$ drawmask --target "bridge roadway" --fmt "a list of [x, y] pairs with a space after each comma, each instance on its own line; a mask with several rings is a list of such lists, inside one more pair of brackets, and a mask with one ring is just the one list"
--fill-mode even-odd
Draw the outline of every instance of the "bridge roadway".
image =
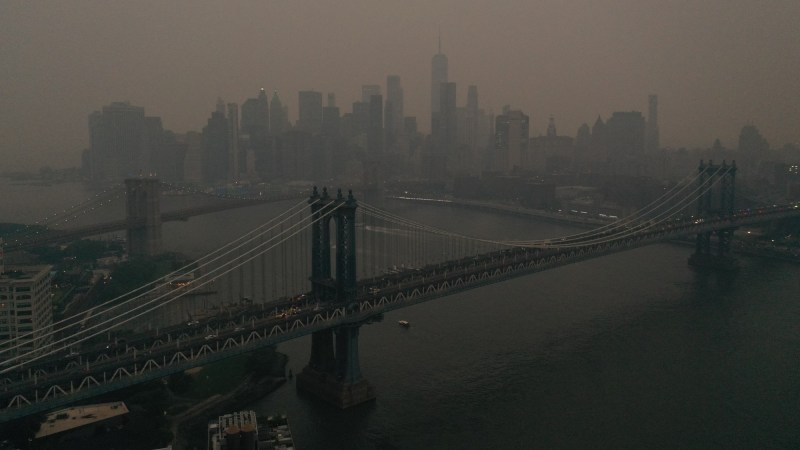
[[540, 248], [512, 248], [359, 281], [357, 299], [351, 304], [321, 304], [306, 294], [272, 303], [253, 305], [235, 313], [225, 313], [198, 323], [189, 323], [142, 334], [116, 346], [105, 343], [86, 349], [79, 355], [58, 357], [14, 371], [0, 371], [0, 422], [51, 409], [100, 394], [163, 377], [167, 375], [348, 323], [365, 323], [382, 319], [383, 313], [459, 292], [550, 269], [687, 235], [793, 217], [800, 217], [800, 204], [736, 212], [733, 217], [705, 220], [687, 219], [651, 227], [626, 228], [632, 235], [605, 242], [588, 242], [577, 247], [561, 248], [557, 239]]
[[[144, 221], [133, 221], [125, 219], [66, 229], [51, 229], [44, 235], [28, 241], [14, 242], [8, 241], [14, 237], [10, 235], [4, 248], [7, 252], [22, 250], [36, 246], [46, 245], [67, 242], [82, 238], [126, 229], [132, 226], [139, 226], [144, 225]], [[296, 199], [306, 198], [307, 194], [286, 194], [256, 199], [228, 199], [223, 203], [185, 208], [161, 213], [161, 222], [178, 221], [185, 221], [192, 217], [207, 214], [233, 209], [267, 203]]]

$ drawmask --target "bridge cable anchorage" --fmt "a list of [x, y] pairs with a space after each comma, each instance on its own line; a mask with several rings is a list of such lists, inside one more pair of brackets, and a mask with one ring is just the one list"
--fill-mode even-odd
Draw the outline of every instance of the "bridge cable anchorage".
[[[258, 254], [240, 263], [236, 267], [228, 269], [224, 272], [207, 281], [201, 281], [209, 275], [219, 271], [219, 268], [214, 269], [194, 281], [191, 288], [181, 292], [173, 298], [169, 299], [162, 303], [133, 317], [120, 321], [119, 318], [113, 318], [79, 331], [76, 335], [80, 335], [85, 334], [110, 322], [115, 322], [114, 324], [95, 333], [75, 341], [71, 341], [71, 344], [79, 343], [106, 332], [143, 315], [152, 312], [184, 295], [194, 291], [200, 288], [248, 262], [258, 256]], [[194, 266], [196, 271], [197, 270], [206, 266], [242, 247], [251, 243], [255, 238], [251, 238], [246, 241], [241, 243], [221, 256], [217, 256], [205, 262], [198, 267], [195, 267], [196, 263], [191, 264], [177, 270], [162, 279], [166, 281], [144, 293], [113, 306], [102, 311], [98, 314], [104, 314], [109, 312], [122, 306], [128, 306], [135, 300], [144, 298], [159, 291], [169, 284], [170, 277]], [[128, 295], [142, 290], [148, 286], [152, 286], [162, 281], [161, 279], [147, 284], [130, 292], [116, 298], [103, 305], [92, 308], [93, 311], [104, 308], [109, 303], [122, 299]], [[63, 349], [56, 349], [33, 358], [17, 365], [8, 367], [0, 372], [4, 373], [19, 367], [25, 363], [40, 359], [44, 357], [61, 351]], [[266, 252], [278, 246], [299, 232], [297, 231], [265, 250], [261, 250], [259, 246], [254, 247], [245, 252], [246, 256], [258, 251]], [[152, 303], [156, 302], [169, 296], [168, 294], [162, 294], [151, 300], [128, 311], [122, 313], [122, 315], [129, 314], [143, 308]], [[62, 326], [36, 338], [40, 340], [59, 332], [64, 331], [75, 326], [75, 324]], [[232, 242], [232, 244], [242, 240], [246, 237], [254, 234], [264, 227], [277, 220], [276, 218], [237, 239]], [[303, 205], [302, 209], [286, 218], [285, 217], [281, 223], [291, 219], [291, 217], [304, 211], [306, 202], [304, 201], [278, 217], [284, 216], [301, 205]], [[68, 341], [68, 337], [57, 341], [45, 344], [42, 348], [52, 348], [56, 345]], [[226, 245], [203, 257], [199, 260], [207, 259], [216, 254], [222, 251], [231, 244]], [[57, 322], [62, 323], [69, 320], [73, 320], [78, 316], [86, 314], [87, 310]], [[27, 357], [33, 352], [26, 353], [10, 359], [13, 361], [18, 361]], [[0, 355], [14, 349], [18, 348], [23, 344], [17, 344], [13, 346], [0, 351]], [[278, 235], [265, 243], [268, 244], [282, 236]], [[26, 336], [30, 336], [32, 332], [14, 339], [20, 339]], [[229, 261], [222, 266], [224, 267], [234, 263]], [[233, 259], [234, 262], [243, 257], [241, 255]], [[273, 230], [278, 225], [274, 224], [268, 231]], [[291, 227], [287, 232], [293, 231]], [[312, 226], [309, 223], [306, 227]], [[37, 349], [37, 353], [42, 349]], [[261, 231], [262, 234], [266, 232]]]

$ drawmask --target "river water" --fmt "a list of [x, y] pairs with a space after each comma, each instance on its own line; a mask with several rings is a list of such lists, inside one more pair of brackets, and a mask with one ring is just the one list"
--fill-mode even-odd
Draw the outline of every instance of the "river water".
[[[261, 413], [287, 413], [298, 449], [541, 448], [800, 448], [800, 266], [758, 259], [741, 258], [742, 268], [736, 277], [698, 273], [687, 267], [688, 248], [665, 244], [629, 251], [461, 293], [387, 314], [384, 322], [361, 327], [360, 351], [362, 372], [378, 391], [376, 402], [342, 411], [297, 392], [292, 381], [250, 407]], [[403, 216], [465, 234], [503, 238], [544, 238], [576, 232], [568, 227], [458, 209], [390, 202], [382, 205]], [[164, 225], [165, 248], [198, 256], [279, 213], [291, 202], [229, 211]], [[4, 221], [26, 221], [46, 214], [65, 202], [76, 202], [91, 195], [78, 184], [41, 187], [4, 185], [0, 211]], [[289, 355], [289, 368], [297, 374], [308, 360], [310, 336], [279, 345], [279, 350]], [[396, 325], [400, 319], [411, 322], [409, 329]]]

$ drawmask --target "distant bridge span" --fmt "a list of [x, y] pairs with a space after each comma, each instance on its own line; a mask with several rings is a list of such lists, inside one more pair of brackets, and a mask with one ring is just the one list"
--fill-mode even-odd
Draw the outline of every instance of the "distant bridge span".
[[[8, 252], [27, 249], [44, 245], [57, 244], [106, 233], [140, 227], [145, 225], [146, 219], [142, 218], [129, 218], [71, 228], [61, 229], [51, 229], [39, 235], [32, 239], [19, 242], [7, 242], [3, 248]], [[191, 207], [160, 213], [160, 222], [185, 221], [192, 217], [261, 204], [289, 200], [306, 198], [306, 194], [286, 194], [254, 199], [229, 199], [222, 203]]]

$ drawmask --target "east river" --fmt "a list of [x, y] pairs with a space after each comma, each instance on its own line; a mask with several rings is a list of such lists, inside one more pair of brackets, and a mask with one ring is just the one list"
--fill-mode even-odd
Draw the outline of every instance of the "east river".
[[[800, 265], [753, 258], [741, 258], [741, 271], [735, 276], [696, 273], [686, 265], [690, 249], [665, 243], [604, 257], [442, 298], [387, 314], [383, 322], [362, 327], [360, 337], [361, 369], [378, 393], [376, 402], [342, 411], [297, 392], [292, 381], [250, 406], [260, 414], [287, 413], [298, 449], [657, 448], [800, 448]], [[518, 239], [554, 237], [577, 231], [564, 226], [487, 213], [369, 199], [400, 215], [468, 235]], [[164, 225], [165, 248], [197, 257], [278, 214], [293, 202], [240, 209]], [[45, 186], [14, 185], [1, 180], [0, 216], [3, 222], [29, 222], [93, 195], [76, 184]], [[296, 375], [308, 360], [310, 336], [279, 345], [279, 350], [290, 356], [289, 367]], [[399, 327], [397, 320], [409, 320], [410, 328]]]

